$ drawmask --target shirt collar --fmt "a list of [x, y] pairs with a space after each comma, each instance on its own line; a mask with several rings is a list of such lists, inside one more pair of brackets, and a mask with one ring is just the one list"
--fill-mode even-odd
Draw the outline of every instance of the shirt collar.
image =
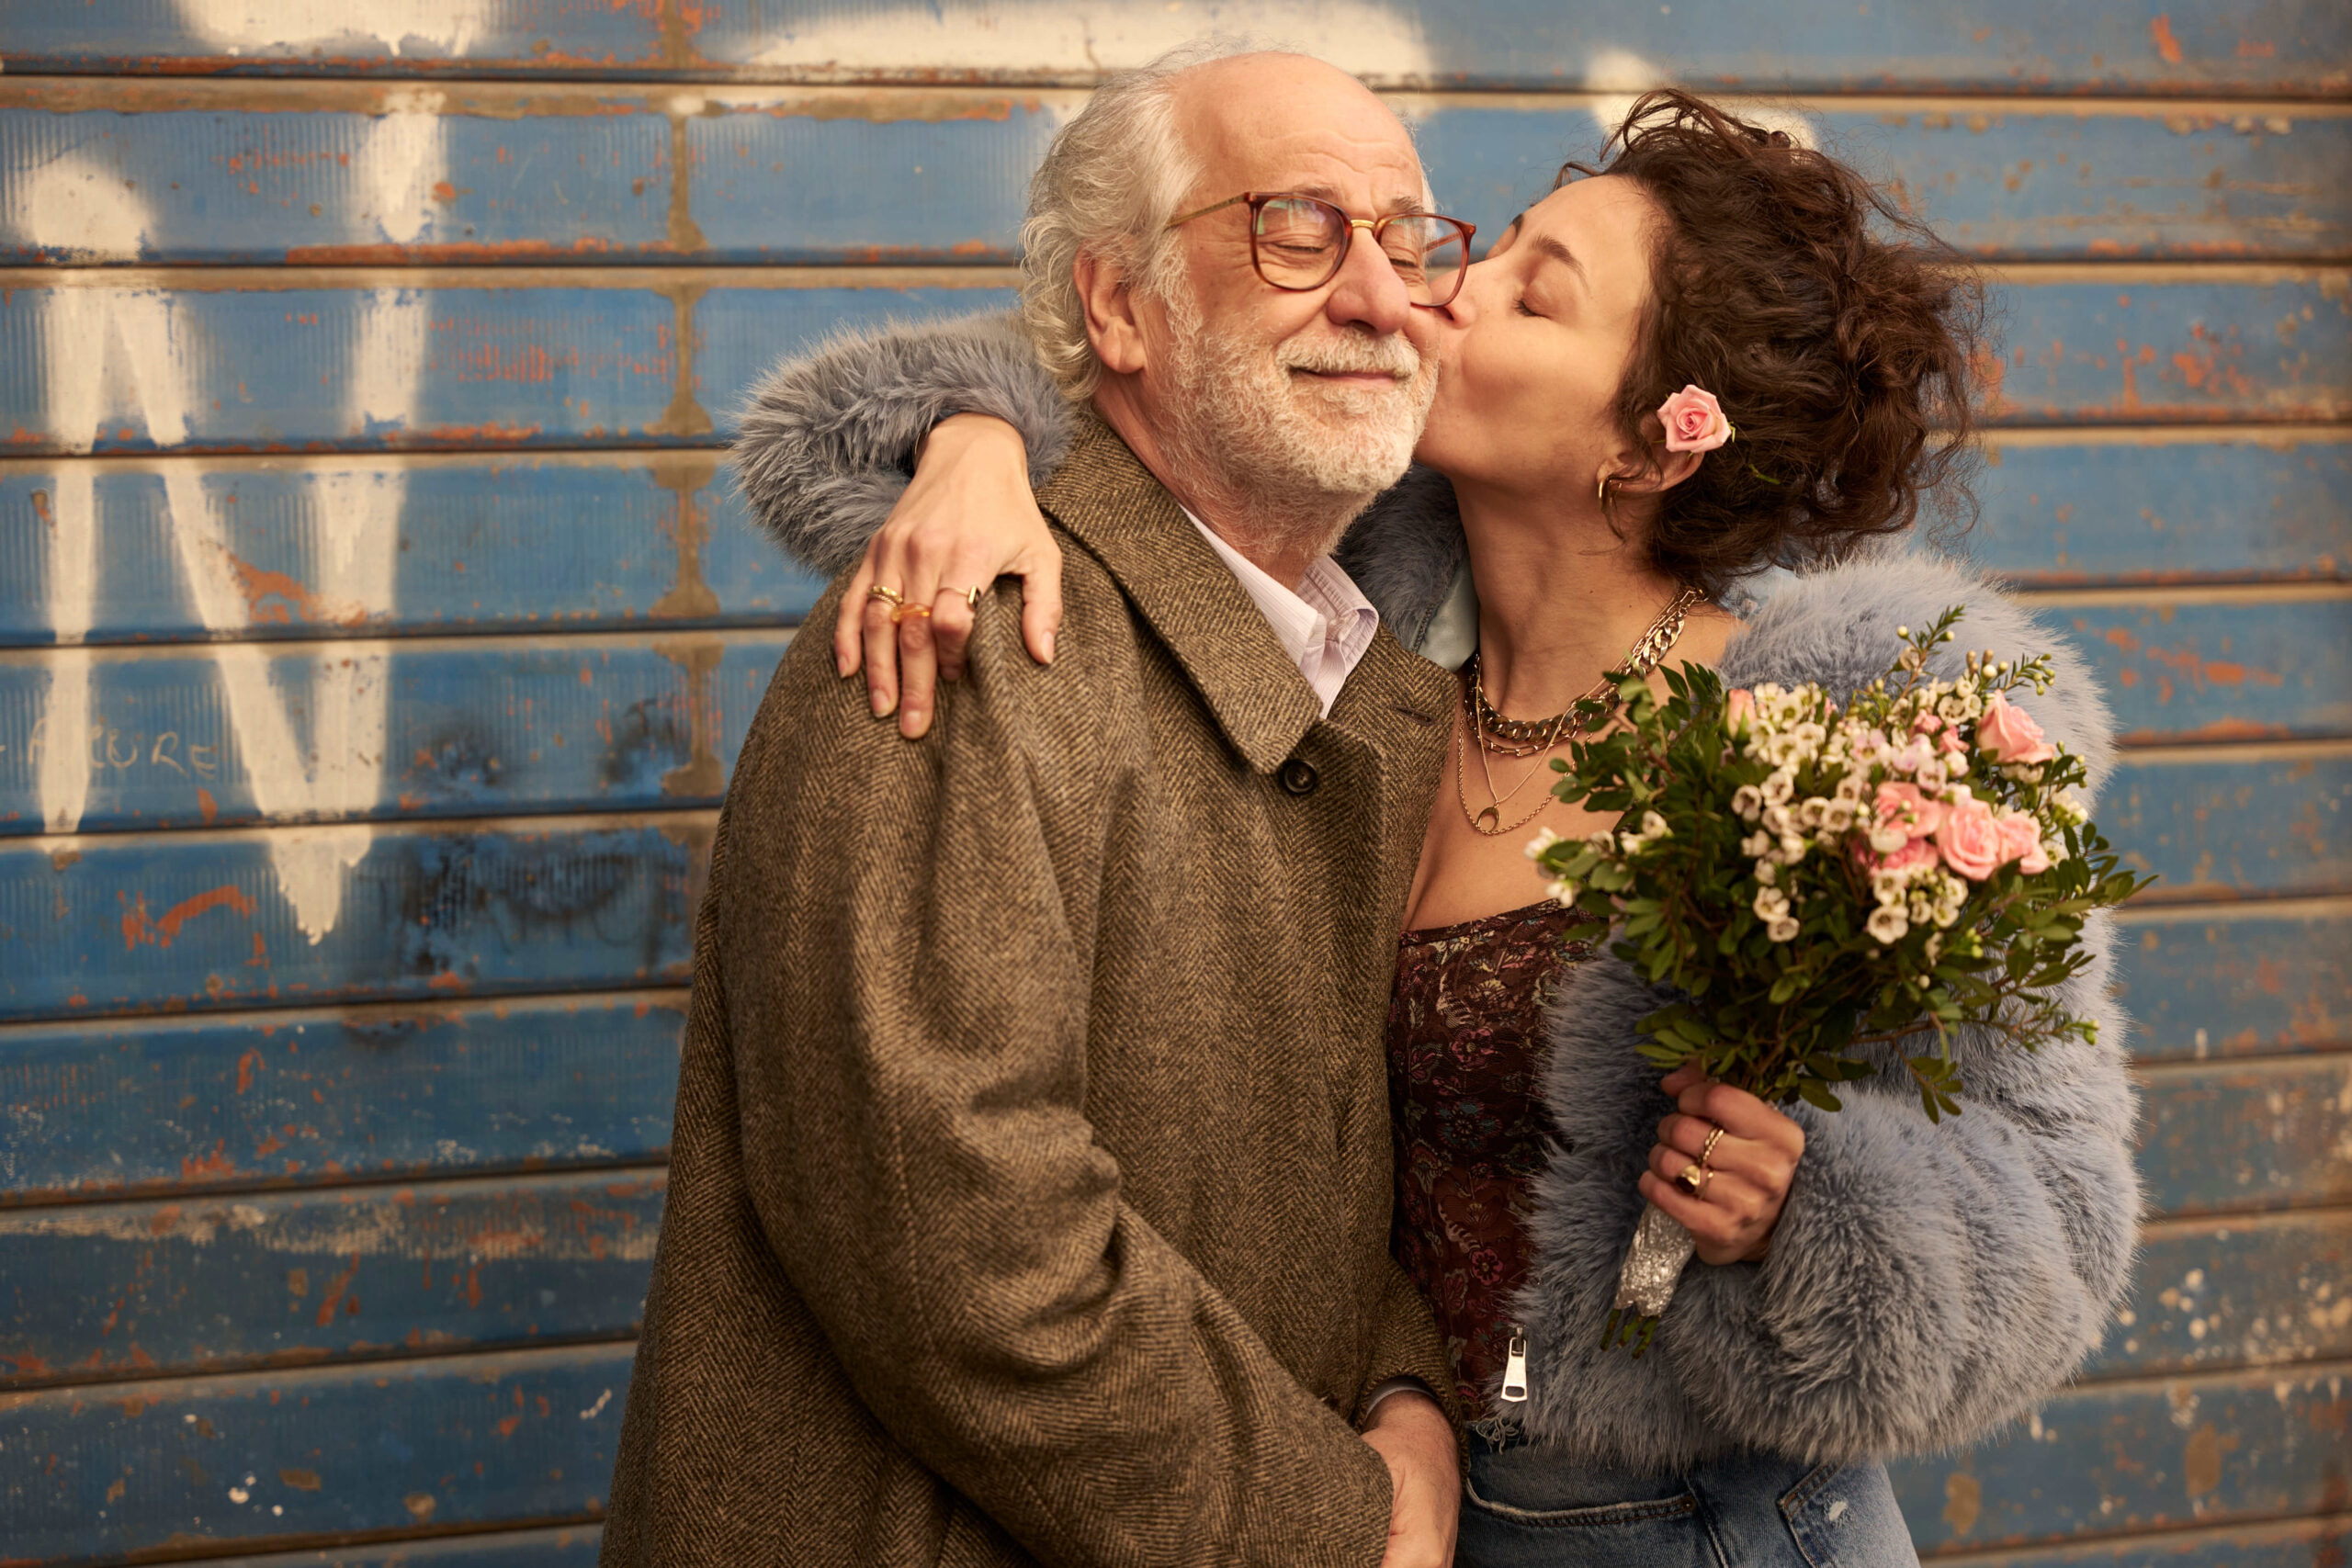
[[1286, 586], [1247, 558], [1186, 507], [1182, 513], [1214, 549], [1261, 611], [1283, 649], [1317, 694], [1324, 716], [1328, 716], [1341, 687], [1369, 648], [1379, 626], [1376, 609], [1333, 558], [1327, 555], [1312, 561], [1295, 590]]

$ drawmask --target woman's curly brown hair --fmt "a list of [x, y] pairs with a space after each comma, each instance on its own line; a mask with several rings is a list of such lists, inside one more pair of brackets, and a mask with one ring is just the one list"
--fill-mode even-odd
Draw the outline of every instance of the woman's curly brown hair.
[[1621, 428], [1646, 448], [1662, 442], [1657, 406], [1687, 382], [1714, 392], [1737, 433], [1732, 444], [1704, 455], [1694, 475], [1662, 494], [1647, 544], [1656, 567], [1674, 579], [1718, 594], [1734, 580], [1764, 567], [1833, 560], [1863, 540], [1910, 527], [1927, 498], [1938, 514], [1973, 515], [1964, 467], [1973, 452], [1972, 363], [1982, 328], [1984, 292], [1975, 271], [1845, 164], [1676, 89], [1640, 97], [1605, 149], [1603, 164], [1567, 164], [1555, 187], [1580, 175], [1634, 179], [1665, 213], [1654, 253], [1654, 299], [1614, 406]]

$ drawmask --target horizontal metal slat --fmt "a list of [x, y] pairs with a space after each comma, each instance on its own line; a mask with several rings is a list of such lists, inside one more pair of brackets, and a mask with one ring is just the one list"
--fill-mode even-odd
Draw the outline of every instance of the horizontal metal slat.
[[[175, 1196], [166, 1200], [0, 1209], [0, 1385], [183, 1373], [633, 1335], [648, 1280], [666, 1179], [659, 1170], [607, 1168], [564, 1174]], [[2336, 1297], [2352, 1298], [2352, 1211], [2328, 1207], [2225, 1221], [2158, 1221], [2137, 1259], [2133, 1292], [2091, 1371], [2105, 1377], [2326, 1359], [2352, 1351], [2352, 1309], [2335, 1310]], [[2140, 1161], [2154, 1205], [2198, 1203], [2245, 1171], [2263, 1200], [2343, 1198], [2352, 1184], [2340, 1143], [2345, 1115], [2331, 1103], [2352, 1079], [2352, 1063], [2335, 1058], [2160, 1074], [2146, 1095], [2151, 1130]], [[247, 1064], [243, 1077], [302, 1073], [282, 1052], [275, 1064]], [[2234, 1115], [2263, 1092], [2276, 1100], [2268, 1114]], [[469, 1099], [482, 1086], [470, 1076], [458, 1081]]]
[[0, 1385], [231, 1370], [632, 1337], [640, 1319], [667, 1180], [661, 1170], [604, 1171], [559, 1176], [358, 1188], [127, 1204], [77, 1204], [0, 1213]]
[[[602, 1527], [592, 1524], [541, 1529], [507, 1529], [471, 1534], [412, 1539], [380, 1543], [216, 1560], [220, 1568], [595, 1568], [601, 1545]], [[2271, 1564], [2248, 1562], [2247, 1568], [2271, 1568]]]
[[[1327, 5], [1305, 15], [1277, 0], [1234, 0], [1214, 12], [1215, 25], [1245, 35], [1280, 37], [1382, 85], [1632, 88], [1668, 79], [1761, 91], [1882, 90], [1901, 85], [1992, 92], [2341, 94], [2352, 77], [2352, 31], [2326, 0], [2177, 0], [2105, 10], [2047, 6], [2033, 0], [1983, 0], [1960, 15], [1925, 0], [1883, 0], [1868, 10], [1815, 0], [1760, 11], [1731, 0], [1688, 0], [1668, 13], [1630, 8], [1601, 17], [1531, 0], [1485, 0], [1449, 7], [1439, 28], [1410, 9], [1376, 4]], [[329, 10], [282, 17], [223, 0], [107, 0], [69, 9], [36, 7], [9, 30], [6, 70], [393, 75], [732, 76], [796, 81], [1089, 83], [1194, 38], [1212, 17], [1158, 6], [1103, 9], [1057, 0], [1023, 7], [1015, 26], [989, 0], [742, 0], [719, 9], [669, 1], [589, 12], [552, 0], [447, 6], [396, 21]]]
[[1940, 1568], [2330, 1568], [2352, 1542], [2352, 1517], [2332, 1511], [2317, 1517], [2200, 1529], [2174, 1530], [2035, 1550], [1939, 1554], [1934, 1559]]
[[762, 533], [713, 450], [545, 455], [29, 460], [0, 466], [0, 644], [89, 643], [574, 627], [775, 625], [798, 621], [822, 592], [823, 582], [797, 567]]
[[560, 818], [442, 829], [358, 826], [45, 840], [0, 848], [0, 1019], [21, 1020], [159, 1011], [662, 985], [685, 978], [690, 947], [688, 918], [709, 844], [713, 814], [685, 810], [652, 818]]
[[[618, 1345], [137, 1382], [106, 1392], [52, 1389], [12, 1396], [0, 1409], [12, 1448], [37, 1457], [18, 1495], [15, 1552], [31, 1562], [86, 1562], [152, 1549], [175, 1532], [200, 1533], [225, 1552], [334, 1532], [591, 1517], [601, 1508], [633, 1347]], [[2054, 1395], [2030, 1426], [1950, 1460], [1905, 1461], [1894, 1468], [1898, 1495], [1916, 1537], [1928, 1549], [2081, 1538], [2150, 1527], [2245, 1520], [2324, 1508], [2344, 1412], [2343, 1363], [2239, 1374], [2091, 1385]]]
[[1922, 1551], [2027, 1544], [2157, 1528], [2254, 1521], [2335, 1507], [2343, 1433], [2352, 1404], [2344, 1362], [2304, 1367], [2086, 1385], [2061, 1392], [2042, 1404], [2030, 1421], [1951, 1458], [1906, 1460], [1892, 1466], [1897, 1497]]
[[[199, 81], [135, 82], [59, 77], [0, 80], [0, 261], [381, 264], [628, 259], [729, 263], [1011, 262], [1032, 171], [1084, 95], [917, 89], [643, 89]], [[2336, 258], [2352, 250], [2352, 115], [2269, 103], [2076, 105], [1892, 98], [1725, 104], [1792, 125], [1888, 187], [1965, 254], [1989, 257]], [[1616, 95], [1408, 96], [1392, 104], [1410, 122], [1442, 205], [1492, 235], [1550, 187], [1564, 160], [1593, 158], [1627, 101]]]
[[645, 808], [718, 804], [745, 733], [794, 633], [754, 632], [220, 646], [198, 649], [56, 650], [0, 655], [0, 834]]
[[[2313, 587], [2140, 593], [2116, 592], [2096, 598], [2057, 594], [2031, 605], [2043, 624], [2064, 630], [2098, 672], [2122, 739], [2146, 743], [2352, 735], [2352, 591]], [[1955, 632], [1962, 647], [1969, 646], [1966, 621]]]
[[[0, 653], [0, 837], [307, 821], [362, 821], [715, 805], [792, 632], [760, 630], [320, 643]], [[2101, 801], [2100, 823], [2132, 866], [2159, 875], [2151, 900], [2324, 894], [2352, 889], [2340, 829], [2341, 805], [2352, 793], [2352, 750], [2335, 741], [2128, 751]]]
[[2139, 1163], [2149, 1213], [2170, 1217], [2352, 1202], [2352, 1054], [2333, 1053], [2235, 1063], [2169, 1063], [2143, 1070]]
[[12, 1026], [0, 1031], [0, 1204], [149, 1193], [197, 1197], [210, 1191], [659, 1162], [669, 1149], [686, 992], [672, 989], [451, 1003]]
[[[998, 269], [572, 269], [386, 273], [16, 270], [0, 280], [0, 451], [275, 451], [710, 444], [730, 433], [739, 404], [770, 366], [845, 327], [1005, 307], [1011, 297]], [[1993, 406], [1997, 420], [2024, 424], [2332, 421], [2352, 408], [2352, 288], [2336, 270], [2121, 267], [2008, 269], [1993, 291], [2008, 345]]]
[[[792, 623], [807, 613], [823, 584], [790, 563], [754, 522], [716, 452], [656, 450], [550, 454], [22, 459], [0, 461], [0, 645], [45, 645], [65, 632], [91, 643], [650, 625], [680, 626]], [[2169, 430], [2002, 432], [1976, 481], [1983, 516], [1958, 545], [1987, 570], [2038, 585], [2245, 578], [2339, 578], [2352, 570], [2352, 521], [2339, 498], [2352, 489], [2352, 440], [2340, 429], [2305, 427], [2275, 433]]]
[[2333, 898], [2233, 906], [2143, 907], [2127, 909], [2119, 918], [2118, 995], [2133, 1021], [2131, 1051], [2143, 1059], [2199, 1058], [2325, 1049], [2352, 1040], [2351, 979], [2346, 958], [2352, 955], [2352, 902]]
[[2130, 1293], [2085, 1375], [2105, 1378], [2340, 1359], [2352, 1353], [2352, 1309], [2338, 1304], [2352, 1298], [2352, 1210], [2337, 1207], [2230, 1218], [2155, 1221], [2143, 1227]]
[[62, 1389], [0, 1397], [0, 1430], [10, 1454], [38, 1456], [9, 1487], [10, 1552], [19, 1562], [107, 1562], [197, 1540], [223, 1556], [352, 1534], [592, 1520], [601, 1513], [612, 1471], [634, 1346], [618, 1344], [140, 1382], [101, 1391]]
[[2352, 572], [2352, 516], [2342, 498], [2352, 491], [2352, 434], [2338, 428], [2314, 427], [2293, 433], [2206, 433], [2178, 429], [1998, 432], [1985, 441], [1985, 463], [1973, 482], [1983, 511], [1962, 547], [1990, 570], [2026, 583], [2187, 581], [2200, 578], [2339, 578]]
[[2352, 795], [2352, 747], [2330, 742], [2249, 747], [2183, 747], [2127, 751], [2100, 797], [2098, 820], [2130, 866], [2160, 878], [2138, 897], [2138, 906], [2218, 898], [2323, 895], [2352, 891], [2352, 869], [2343, 835], [2343, 806]]

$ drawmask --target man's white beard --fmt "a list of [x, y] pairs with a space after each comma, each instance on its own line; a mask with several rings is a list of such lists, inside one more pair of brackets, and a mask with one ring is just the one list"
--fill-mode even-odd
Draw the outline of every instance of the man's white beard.
[[[1311, 530], [1325, 549], [1377, 493], [1397, 481], [1406, 470], [1435, 392], [1437, 361], [1421, 356], [1402, 334], [1379, 339], [1359, 333], [1306, 343], [1291, 340], [1269, 348], [1208, 331], [1189, 292], [1169, 302], [1171, 334], [1165, 402], [1170, 423], [1161, 444], [1182, 483], [1204, 485], [1226, 502], [1224, 525], [1267, 542]], [[1381, 371], [1399, 377], [1393, 385], [1376, 387], [1329, 382], [1293, 371]]]

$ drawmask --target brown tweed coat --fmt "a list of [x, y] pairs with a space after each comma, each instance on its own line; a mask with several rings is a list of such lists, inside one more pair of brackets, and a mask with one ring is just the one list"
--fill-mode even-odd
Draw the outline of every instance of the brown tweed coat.
[[870, 717], [819, 635], [794, 645], [747, 739], [729, 792], [699, 923], [669, 1201], [604, 1539], [610, 1565], [1377, 1564], [1390, 1506], [1385, 1467], [1351, 1425], [1371, 1387], [1401, 1372], [1449, 1389], [1452, 1374], [1424, 1304], [1390, 1259], [1391, 1144], [1380, 1037], [1403, 905], [1448, 730], [1448, 681], [1381, 633], [1328, 718], [1240, 586], [1116, 435], [1092, 423], [1040, 502], [1063, 533], [1067, 616], [1056, 664], [1040, 669], [1021, 650], [1012, 591], [983, 604], [967, 682], [946, 691], [933, 735], [912, 745]]

